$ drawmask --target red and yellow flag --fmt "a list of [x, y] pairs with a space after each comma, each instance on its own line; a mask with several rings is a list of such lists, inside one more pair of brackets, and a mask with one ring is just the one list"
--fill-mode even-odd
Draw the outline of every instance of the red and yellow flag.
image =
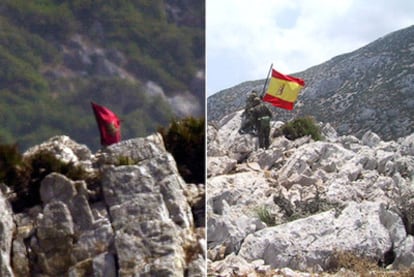
[[276, 70], [272, 69], [272, 75], [267, 92], [262, 100], [268, 102], [277, 107], [284, 108], [282, 109], [292, 110], [299, 93], [305, 84], [303, 80], [299, 78], [287, 75], [282, 74]]
[[101, 145], [106, 146], [119, 142], [121, 140], [120, 121], [116, 114], [107, 108], [103, 106], [98, 105], [92, 102], [91, 101], [92, 108], [94, 112], [95, 116], [97, 122], [101, 137]]

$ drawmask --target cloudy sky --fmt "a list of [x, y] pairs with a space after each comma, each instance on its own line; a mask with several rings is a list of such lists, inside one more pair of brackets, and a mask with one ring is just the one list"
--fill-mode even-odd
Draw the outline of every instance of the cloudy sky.
[[335, 56], [355, 50], [389, 33], [409, 26], [414, 25], [414, 1], [406, 0], [343, 0], [337, 1], [325, 0], [206, 0], [206, 30], [207, 96], [222, 90], [239, 84], [243, 82], [266, 78], [270, 65], [282, 73], [289, 74], [302, 71], [310, 67], [324, 62]]

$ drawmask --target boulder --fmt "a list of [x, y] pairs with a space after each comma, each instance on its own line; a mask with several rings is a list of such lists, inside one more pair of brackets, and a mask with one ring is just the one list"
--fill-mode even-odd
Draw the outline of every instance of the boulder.
[[74, 240], [74, 234], [75, 236], [73, 219], [67, 206], [62, 201], [54, 201], [45, 205], [43, 216], [39, 218], [37, 231], [35, 236], [32, 237], [31, 244], [31, 248], [37, 257], [41, 271], [45, 274], [55, 276], [66, 273], [71, 265], [71, 255], [75, 241]]
[[362, 143], [370, 147], [374, 147], [378, 145], [381, 141], [381, 139], [378, 135], [371, 131], [367, 131], [362, 137]]
[[54, 201], [60, 201], [66, 205], [70, 211], [71, 215], [74, 220], [75, 228], [81, 230], [88, 230], [92, 227], [94, 219], [88, 201], [88, 190], [84, 181], [72, 181], [62, 174], [56, 173], [52, 173], [45, 177], [41, 184], [40, 191], [41, 199], [44, 205], [45, 205]]
[[74, 141], [67, 136], [64, 135], [60, 136], [56, 136], [51, 138], [45, 142], [30, 148], [22, 154], [25, 157], [29, 157], [33, 156], [38, 153], [45, 151], [51, 153], [59, 160], [66, 163], [73, 163], [76, 167], [76, 165], [80, 165], [87, 169], [91, 169], [92, 165], [92, 160], [93, 156], [89, 148], [85, 145], [79, 144]]
[[399, 139], [398, 142], [400, 146], [400, 151], [402, 155], [405, 155], [414, 156], [414, 133], [410, 135]]
[[96, 154], [96, 160], [99, 167], [106, 164], [110, 164], [114, 165], [119, 164], [121, 158], [129, 158], [131, 162], [136, 163], [141, 161], [146, 160], [159, 155], [165, 153], [166, 151], [162, 137], [158, 132], [154, 134], [146, 137], [140, 138], [136, 138], [122, 141], [118, 143], [111, 145], [100, 150]]
[[292, 269], [305, 270], [320, 265], [323, 269], [328, 269], [330, 257], [339, 252], [350, 252], [358, 256], [362, 255], [378, 261], [384, 258], [385, 253], [392, 249], [393, 245], [400, 245], [406, 234], [393, 235], [396, 229], [400, 230], [404, 229], [402, 221], [397, 215], [386, 209], [384, 205], [378, 203], [366, 202], [360, 203], [350, 202], [341, 212], [332, 210], [274, 227], [264, 229], [252, 234], [248, 235], [242, 243], [239, 255], [248, 261], [262, 259], [268, 264], [275, 268], [288, 267]]
[[218, 137], [218, 130], [216, 126], [208, 123], [207, 128], [207, 155], [210, 157], [219, 156], [223, 156], [227, 153], [225, 149], [224, 148], [220, 146], [220, 143]]
[[242, 161], [246, 159], [249, 154], [256, 150], [257, 146], [257, 138], [249, 134], [239, 134], [239, 129], [241, 125], [241, 120], [242, 110], [229, 116], [225, 120], [225, 127], [220, 128], [217, 133], [216, 139], [222, 149], [226, 149], [229, 157], [238, 161]]
[[207, 173], [208, 177], [213, 176], [226, 174], [230, 172], [236, 168], [237, 161], [226, 156], [215, 157], [214, 155], [214, 157], [210, 157], [207, 161]]
[[248, 157], [247, 162], [257, 162], [263, 170], [268, 170], [282, 162], [284, 159], [283, 151], [282, 150], [277, 148], [275, 149], [274, 150], [272, 146], [272, 149], [266, 149], [268, 150], [260, 149], [259, 150], [254, 152]]
[[194, 227], [194, 223], [189, 203], [184, 192], [187, 186], [179, 174], [173, 157], [167, 152], [159, 134], [143, 139], [134, 139], [110, 146], [100, 153], [99, 163], [106, 164], [110, 161], [114, 162], [122, 156], [127, 157], [134, 161], [134, 165], [125, 165], [121, 166], [105, 165], [102, 172], [103, 195], [107, 205], [114, 230], [114, 246], [118, 254], [119, 274], [123, 276], [127, 276], [139, 273], [151, 276], [182, 276], [187, 267], [187, 261], [190, 264], [198, 258], [186, 261], [184, 245], [196, 246], [195, 234], [190, 231]]
[[237, 253], [240, 249], [242, 242], [248, 235], [266, 227], [258, 218], [252, 218], [245, 215], [243, 216], [235, 217], [230, 214], [226, 214], [225, 216], [212, 215], [208, 217], [207, 226], [209, 227], [207, 231], [208, 241], [208, 248], [214, 248], [218, 246], [225, 246], [224, 253], [226, 255], [232, 253]]
[[11, 207], [9, 203], [6, 199], [1, 190], [0, 191], [0, 251], [0, 276], [9, 277], [13, 276], [13, 272], [11, 266], [11, 252], [13, 241], [13, 234], [15, 227], [13, 220], [13, 213]]
[[33, 147], [24, 153], [25, 157], [32, 157], [43, 151], [47, 151], [63, 162], [81, 166], [88, 173], [85, 180], [72, 180], [61, 173], [52, 172], [41, 180], [39, 191], [40, 201], [38, 205], [14, 214], [2, 192], [12, 193], [5, 186], [1, 186], [0, 201], [0, 276], [68, 276], [72, 277], [99, 276], [113, 277], [118, 276], [183, 276], [189, 272], [197, 276], [203, 276], [207, 250], [199, 244], [204, 242], [200, 234], [204, 234], [204, 213], [200, 217], [200, 211], [204, 211], [205, 190], [204, 185], [186, 184], [179, 174], [176, 163], [172, 155], [167, 152], [160, 134], [154, 134], [147, 137], [127, 140], [102, 149], [93, 155], [86, 146], [80, 145], [65, 136], [54, 137], [44, 143]]

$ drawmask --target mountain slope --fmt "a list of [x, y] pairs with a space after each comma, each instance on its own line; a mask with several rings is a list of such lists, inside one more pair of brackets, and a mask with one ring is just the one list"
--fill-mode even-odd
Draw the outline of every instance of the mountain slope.
[[[410, 134], [414, 129], [414, 68], [414, 25], [387, 35], [355, 51], [335, 57], [324, 63], [310, 68], [302, 72], [291, 74], [305, 79], [306, 85], [300, 95], [294, 111], [287, 111], [273, 107], [275, 119], [286, 121], [298, 116], [312, 115], [319, 121], [328, 122], [341, 134], [354, 134], [360, 137], [368, 130], [374, 131], [386, 140], [393, 139]], [[246, 82], [227, 90], [222, 91], [209, 97], [207, 101], [208, 117], [209, 121], [215, 121], [220, 119], [225, 115], [243, 108], [245, 101], [246, 94], [253, 89], [262, 91], [264, 80]]]
[[127, 1], [76, 1], [45, 0], [39, 1], [5, 0], [0, 3], [0, 105], [0, 139], [6, 142], [18, 142], [23, 149], [55, 135], [66, 134], [96, 150], [99, 140], [98, 133], [90, 107], [90, 100], [108, 106], [124, 120], [123, 138], [141, 136], [151, 133], [161, 125], [166, 125], [173, 116], [204, 116], [204, 2], [149, 0]]

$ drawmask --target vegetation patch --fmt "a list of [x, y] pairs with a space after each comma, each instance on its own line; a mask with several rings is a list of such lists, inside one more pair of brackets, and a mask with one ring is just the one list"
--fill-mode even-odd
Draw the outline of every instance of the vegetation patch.
[[205, 175], [205, 118], [197, 118], [189, 117], [181, 120], [173, 120], [168, 128], [164, 128], [162, 127], [158, 130], [162, 136], [167, 150], [172, 154], [176, 162], [180, 174], [187, 183], [204, 183]]
[[330, 273], [336, 273], [345, 269], [349, 271], [357, 274], [357, 276], [367, 276], [408, 277], [414, 276], [414, 268], [402, 268], [397, 271], [385, 269], [379, 266], [379, 262], [374, 259], [366, 257], [361, 256], [349, 251], [336, 251], [330, 258], [328, 262], [327, 268], [325, 270]]
[[42, 180], [48, 175], [53, 172], [59, 173], [67, 177], [72, 180], [84, 180], [94, 188], [99, 187], [95, 184], [98, 183], [97, 176], [92, 176], [80, 166], [76, 166], [72, 163], [66, 163], [58, 159], [51, 153], [47, 151], [41, 151], [32, 156], [25, 158], [19, 151], [17, 145], [0, 144], [0, 181], [10, 188], [12, 192], [8, 197], [11, 203], [14, 212], [17, 213], [21, 212], [25, 209], [41, 204], [40, 194], [39, 192]]
[[290, 140], [294, 140], [298, 138], [306, 136], [310, 136], [313, 140], [317, 141], [322, 139], [320, 128], [315, 121], [312, 116], [304, 116], [306, 117], [297, 118], [291, 121], [284, 124], [281, 128], [283, 135]]
[[281, 223], [290, 222], [301, 218], [305, 218], [313, 215], [319, 213], [327, 211], [333, 209], [335, 210], [335, 216], [339, 216], [343, 209], [343, 204], [330, 202], [326, 199], [320, 196], [319, 188], [315, 184], [315, 197], [307, 199], [303, 201], [297, 201], [293, 204], [281, 194], [273, 196], [273, 202], [280, 208], [283, 213], [283, 220], [281, 220]]
[[379, 269], [375, 260], [359, 256], [351, 252], [337, 251], [332, 254], [328, 262], [326, 270], [329, 272], [337, 272], [343, 268], [356, 272], [362, 273], [363, 272], [367, 273], [367, 272]]
[[134, 165], [138, 163], [131, 158], [132, 157], [126, 156], [120, 156], [119, 155], [118, 160], [116, 165], [118, 166], [129, 165]]
[[30, 183], [31, 175], [31, 169], [29, 164], [25, 161], [20, 153], [16, 144], [0, 144], [0, 182], [11, 188], [14, 193], [20, 196], [28, 194], [26, 184]]
[[255, 212], [259, 219], [263, 222], [269, 227], [277, 225], [277, 223], [275, 217], [273, 216], [272, 215], [267, 207], [263, 206], [260, 206], [255, 209]]

